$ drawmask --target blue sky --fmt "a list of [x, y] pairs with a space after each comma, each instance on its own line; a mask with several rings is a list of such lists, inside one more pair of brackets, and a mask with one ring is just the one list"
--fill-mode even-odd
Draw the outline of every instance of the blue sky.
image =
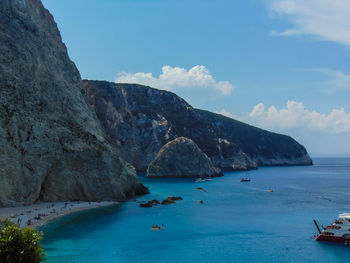
[[226, 0], [91, 0], [42, 0], [54, 16], [72, 59], [77, 65], [83, 78], [125, 82], [135, 82], [173, 91], [187, 100], [193, 106], [221, 113], [272, 131], [289, 134], [305, 145], [309, 152], [328, 153], [350, 152], [350, 3], [346, 0], [308, 0], [242, 0], [238, 1]]

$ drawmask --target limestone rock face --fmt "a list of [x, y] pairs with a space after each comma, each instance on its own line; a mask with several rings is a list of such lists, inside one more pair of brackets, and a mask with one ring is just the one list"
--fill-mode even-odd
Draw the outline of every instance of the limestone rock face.
[[146, 190], [138, 180], [134, 168], [118, 157], [108, 142], [95, 113], [87, 102], [85, 93], [78, 70], [68, 56], [67, 51], [53, 18], [39, 0], [0, 0], [0, 205], [13, 205], [31, 203], [39, 200], [48, 201], [59, 201], [76, 199], [83, 200], [101, 200], [106, 199], [123, 200], [127, 197]]
[[172, 94], [152, 89], [144, 89], [139, 85], [118, 85], [103, 81], [83, 81], [92, 106], [96, 113], [102, 125], [123, 158], [134, 166], [138, 171], [146, 171], [149, 164], [154, 158], [162, 146], [168, 142], [178, 137], [177, 133], [172, 124], [164, 113], [168, 111], [165, 107], [181, 112], [186, 103]]
[[270, 165], [311, 165], [312, 161], [305, 148], [289, 136], [269, 132], [246, 124], [224, 116], [206, 111], [195, 109], [175, 94], [167, 91], [154, 89], [149, 87], [135, 84], [119, 84], [102, 81], [96, 81], [84, 80], [84, 85], [92, 106], [106, 132], [112, 139], [113, 143], [117, 145], [121, 156], [133, 165], [140, 171], [146, 171], [148, 165], [155, 157], [162, 146], [178, 137], [187, 137], [194, 141], [205, 154], [211, 159], [214, 166], [226, 171], [231, 170], [244, 170], [255, 169], [259, 166]]
[[288, 136], [267, 131], [218, 114], [213, 113], [201, 110], [196, 110], [199, 115], [210, 122], [225, 135], [224, 138], [229, 142], [233, 142], [254, 162], [258, 164], [258, 166], [271, 166], [294, 165], [312, 165], [313, 162], [305, 148], [292, 138]]
[[84, 80], [84, 85], [90, 100], [90, 102], [107, 134], [112, 138], [113, 143], [117, 145], [120, 150], [120, 155], [127, 161], [134, 165], [137, 170], [142, 171], [146, 171], [149, 164], [155, 157], [162, 146], [178, 137], [187, 137], [194, 141], [212, 161], [214, 165], [224, 170], [240, 170], [255, 169], [258, 165], [248, 157], [235, 143], [231, 141], [227, 144], [222, 143], [224, 136], [221, 132], [213, 123], [209, 122], [204, 118], [184, 100], [173, 93], [144, 86], [135, 84], [118, 84], [101, 81], [92, 81]]
[[189, 177], [202, 178], [222, 176], [222, 172], [214, 167], [209, 157], [190, 139], [183, 137], [179, 137], [163, 146], [155, 158], [150, 164], [147, 171], [147, 177]]

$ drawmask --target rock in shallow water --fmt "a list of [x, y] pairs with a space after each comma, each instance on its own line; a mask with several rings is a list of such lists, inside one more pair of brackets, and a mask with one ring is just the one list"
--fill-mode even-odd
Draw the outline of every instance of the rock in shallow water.
[[184, 199], [181, 197], [179, 197], [169, 196], [169, 197], [165, 199], [161, 202], [162, 205], [166, 205], [173, 204], [177, 201], [182, 200]]
[[222, 176], [222, 172], [218, 169], [214, 167], [209, 157], [191, 140], [184, 137], [179, 137], [163, 146], [154, 160], [150, 164], [147, 171], [147, 177], [185, 177], [204, 178]]

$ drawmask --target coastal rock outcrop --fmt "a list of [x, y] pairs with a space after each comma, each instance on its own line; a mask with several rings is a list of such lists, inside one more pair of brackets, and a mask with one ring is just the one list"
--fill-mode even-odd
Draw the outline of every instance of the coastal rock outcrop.
[[270, 166], [293, 165], [312, 165], [312, 161], [306, 149], [296, 141], [292, 137], [271, 132], [249, 125], [225, 116], [207, 111], [197, 109], [196, 112], [211, 123], [224, 134], [224, 138], [229, 142], [234, 142], [249, 158], [249, 159], [258, 164], [258, 166]]
[[219, 169], [215, 168], [210, 159], [192, 140], [184, 137], [179, 137], [163, 146], [155, 158], [150, 164], [147, 171], [147, 177], [187, 177], [204, 178], [222, 176], [222, 172]]
[[60, 34], [52, 16], [43, 6], [40, 0], [0, 0], [0, 206], [9, 205], [28, 204], [39, 201], [87, 200], [94, 201], [107, 199], [122, 200], [137, 193], [143, 193], [148, 190], [139, 182], [134, 167], [120, 159], [111, 145], [94, 112], [88, 103], [78, 70], [68, 56], [66, 48], [62, 42]]
[[87, 93], [90, 99], [90, 102], [107, 134], [111, 137], [114, 144], [118, 146], [119, 152], [122, 157], [133, 165], [139, 171], [146, 171], [149, 164], [154, 158], [163, 145], [179, 137], [185, 137], [189, 138], [195, 142], [203, 152], [211, 158], [214, 165], [225, 170], [242, 170], [255, 169], [258, 165], [248, 157], [234, 142], [224, 143], [223, 139], [225, 137], [217, 127], [203, 118], [184, 100], [173, 93], [144, 86], [135, 84], [117, 84], [104, 81], [96, 81], [84, 80], [84, 85]]
[[205, 154], [211, 159], [213, 164], [223, 170], [244, 170], [255, 169], [259, 166], [270, 165], [311, 165], [312, 161], [305, 148], [289, 136], [269, 132], [217, 114], [192, 108], [185, 100], [170, 92], [136, 84], [119, 84], [101, 81], [84, 80], [84, 86], [88, 95], [90, 102], [107, 134], [112, 138], [112, 142], [120, 148], [120, 155], [134, 166], [138, 171], [146, 171], [148, 165], [154, 158], [162, 146], [178, 137], [187, 137], [194, 141]]

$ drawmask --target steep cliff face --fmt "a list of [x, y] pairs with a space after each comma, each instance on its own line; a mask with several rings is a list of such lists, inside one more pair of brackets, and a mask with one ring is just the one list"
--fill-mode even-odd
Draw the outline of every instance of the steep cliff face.
[[118, 84], [100, 81], [89, 81], [85, 80], [84, 85], [94, 109], [105, 130], [116, 144], [120, 146], [121, 156], [141, 171], [145, 171], [148, 165], [163, 145], [177, 137], [187, 137], [194, 141], [204, 153], [210, 157], [214, 165], [224, 170], [244, 170], [257, 168], [257, 163], [264, 165], [311, 164], [312, 162], [305, 149], [290, 137], [272, 133], [233, 120], [216, 114], [194, 109], [182, 99], [173, 93], [133, 84]]
[[223, 175], [221, 171], [214, 167], [210, 158], [190, 139], [183, 137], [179, 137], [163, 146], [155, 158], [150, 164], [147, 170], [147, 177], [162, 177], [205, 178], [215, 177]]
[[289, 136], [274, 133], [263, 130], [232, 119], [221, 115], [201, 110], [196, 110], [197, 113], [210, 122], [223, 132], [227, 140], [235, 142], [247, 155], [252, 160], [260, 166], [293, 165], [311, 165], [312, 161], [305, 148]]
[[177, 137], [177, 132], [171, 122], [164, 115], [164, 113], [175, 114], [185, 108], [189, 107], [185, 101], [178, 97], [172, 94], [152, 89], [146, 89], [141, 86], [135, 85], [117, 85], [107, 82], [83, 81], [92, 105], [101, 123], [105, 130], [119, 150], [124, 159], [134, 165], [138, 171], [146, 171], [148, 165], [158, 152], [163, 145]]
[[108, 142], [95, 114], [88, 103], [78, 70], [68, 57], [67, 51], [53, 18], [38, 0], [0, 0], [0, 205], [7, 205], [25, 203], [32, 203], [38, 200], [52, 201], [73, 199], [88, 200], [116, 199], [121, 200], [138, 192], [146, 191], [138, 180], [133, 167], [118, 157]]
[[249, 159], [240, 149], [237, 145], [232, 142], [225, 143], [221, 136], [221, 132], [211, 123], [202, 118], [192, 107], [181, 98], [171, 92], [163, 91], [140, 85], [128, 84], [118, 84], [102, 81], [90, 81], [84, 80], [84, 84], [92, 105], [107, 134], [111, 137], [115, 144], [119, 145], [121, 156], [136, 167], [140, 171], [146, 171], [149, 164], [154, 158], [162, 146], [175, 138], [183, 136], [191, 139], [199, 146], [201, 150], [211, 158], [214, 165], [225, 170], [244, 170], [256, 168], [256, 164]]

